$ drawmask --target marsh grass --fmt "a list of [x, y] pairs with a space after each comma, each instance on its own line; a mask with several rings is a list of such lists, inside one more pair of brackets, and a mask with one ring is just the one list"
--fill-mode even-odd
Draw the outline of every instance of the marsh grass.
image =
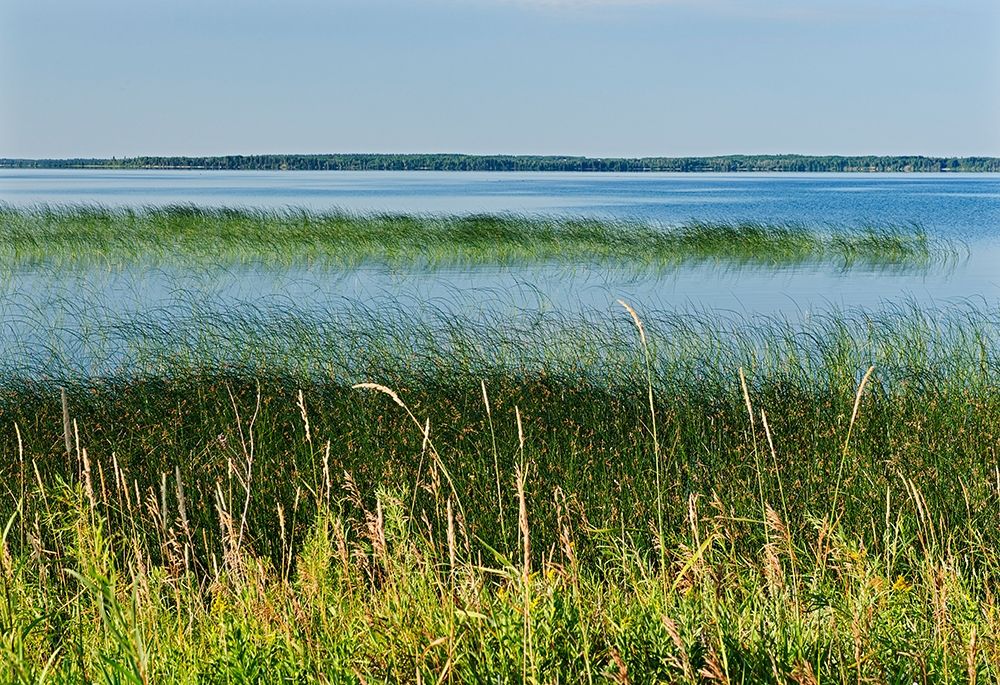
[[253, 264], [276, 265], [303, 264], [328, 268], [347, 268], [371, 264], [429, 269], [477, 265], [574, 264], [608, 264], [635, 269], [663, 269], [693, 262], [777, 265], [820, 263], [841, 267], [919, 268], [956, 261], [964, 252], [957, 240], [931, 239], [920, 226], [864, 225], [853, 227], [808, 227], [794, 223], [726, 222], [691, 221], [671, 228], [639, 221], [488, 215], [450, 216], [329, 213], [184, 206], [115, 209], [97, 206], [40, 206], [27, 209], [0, 206], [0, 260], [8, 264], [90, 264], [119, 267], [135, 264]]
[[3, 507], [0, 679], [6, 682], [318, 681], [499, 682], [964, 682], [997, 680], [1000, 638], [996, 600], [1000, 504], [1000, 316], [971, 305], [949, 311], [906, 309], [817, 317], [806, 324], [618, 310], [603, 317], [539, 314], [474, 321], [450, 314], [419, 324], [390, 312], [324, 320], [253, 309], [127, 329], [142, 340], [129, 363], [102, 377], [65, 369], [45, 377], [7, 366], [0, 388]]

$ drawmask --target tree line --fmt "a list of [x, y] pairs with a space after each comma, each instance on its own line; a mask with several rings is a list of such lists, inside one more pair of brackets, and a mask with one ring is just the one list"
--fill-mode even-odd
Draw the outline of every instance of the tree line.
[[571, 172], [1000, 172], [1000, 157], [861, 156], [753, 155], [690, 157], [598, 158], [575, 156], [427, 154], [305, 154], [269, 155], [234, 155], [203, 157], [183, 156], [144, 156], [120, 158], [22, 159], [0, 159], [0, 167], [13, 168], [182, 169], [227, 170], [299, 170], [400, 171], [423, 170], [446, 171], [548, 171]]

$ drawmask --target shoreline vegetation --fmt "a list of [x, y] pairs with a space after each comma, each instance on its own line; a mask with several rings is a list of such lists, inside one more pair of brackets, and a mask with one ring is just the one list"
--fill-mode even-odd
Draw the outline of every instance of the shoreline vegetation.
[[[285, 301], [232, 304], [182, 292], [154, 312], [102, 307], [78, 291], [23, 302], [14, 276], [0, 343], [0, 683], [288, 682], [773, 683], [991, 682], [1000, 679], [1000, 460], [1000, 311], [991, 303], [812, 314], [801, 322], [714, 313], [645, 312], [609, 302], [610, 312], [460, 311], [377, 301], [306, 312]], [[0, 261], [12, 265], [142, 265], [156, 261], [213, 268], [240, 263], [460, 265], [573, 261], [657, 266], [706, 260], [777, 265], [815, 262], [919, 267], [958, 256], [957, 244], [932, 241], [920, 227], [841, 227], [693, 222], [677, 227], [509, 216], [367, 216], [184, 207], [133, 210], [85, 207], [0, 208]]]
[[713, 262], [768, 266], [820, 263], [846, 268], [859, 267], [923, 268], [954, 262], [968, 251], [959, 241], [930, 237], [919, 225], [878, 225], [809, 227], [793, 223], [729, 222], [692, 220], [678, 226], [661, 226], [640, 221], [589, 219], [537, 218], [509, 215], [432, 216], [379, 214], [321, 213], [294, 210], [214, 209], [185, 206], [117, 210], [98, 206], [42, 206], [26, 209], [0, 206], [0, 260], [9, 265], [37, 264], [126, 266], [131, 264], [170, 263], [195, 265], [228, 263], [276, 265], [303, 264], [340, 268], [368, 265], [423, 268], [548, 264], [579, 265], [599, 264], [654, 270], [694, 263]]
[[973, 305], [937, 311], [911, 308], [816, 317], [801, 325], [639, 311], [617, 305], [606, 317], [540, 314], [475, 322], [445, 312], [430, 325], [413, 324], [403, 309], [325, 323], [280, 312], [244, 310], [132, 327], [138, 356], [117, 375], [78, 377], [5, 373], [0, 381], [1, 498], [0, 677], [4, 682], [595, 682], [771, 683], [994, 682], [1000, 675], [1000, 529], [1000, 311]]
[[730, 155], [699, 157], [593, 158], [578, 156], [426, 154], [377, 154], [339, 154], [235, 155], [196, 157], [186, 156], [139, 156], [135, 157], [48, 159], [0, 158], [0, 168], [179, 169], [222, 170], [273, 170], [488, 171], [619, 172], [680, 172], [684, 173], [773, 172], [857, 172], [861, 173], [900, 172], [1000, 172], [1000, 157], [861, 156], [759, 155]]
[[367, 170], [394, 171], [417, 170], [470, 171], [651, 172], [1000, 172], [1000, 157], [862, 156], [756, 155], [734, 155], [691, 157], [597, 158], [577, 156], [423, 154], [302, 154], [272, 155], [236, 155], [201, 157], [169, 156], [145, 156], [117, 158], [27, 159], [0, 158], [0, 168], [65, 168], [255, 170]]

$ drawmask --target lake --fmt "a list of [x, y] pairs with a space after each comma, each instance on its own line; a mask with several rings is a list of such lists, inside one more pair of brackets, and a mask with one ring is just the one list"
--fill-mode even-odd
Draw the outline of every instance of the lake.
[[0, 169], [0, 201], [15, 205], [82, 203], [134, 206], [188, 203], [213, 206], [302, 207], [317, 210], [341, 209], [362, 212], [444, 213], [497, 212], [624, 217], [676, 223], [691, 219], [742, 219], [801, 222], [812, 225], [875, 223], [919, 223], [930, 231], [967, 238], [1000, 237], [1000, 174], [658, 174], [419, 172], [287, 172], [152, 170], [36, 170]]
[[0, 201], [13, 205], [92, 203], [132, 207], [184, 203], [217, 206], [287, 207], [364, 212], [471, 213], [481, 212], [635, 218], [671, 225], [693, 218], [797, 222], [816, 227], [919, 223], [931, 236], [961, 240], [962, 254], [952, 261], [922, 269], [804, 264], [778, 268], [709, 263], [691, 264], [660, 272], [580, 265], [428, 270], [402, 270], [373, 266], [340, 271], [300, 267], [231, 266], [217, 269], [151, 268], [54, 270], [46, 268], [6, 269], [0, 282], [0, 314], [4, 319], [0, 348], [10, 359], [44, 355], [83, 361], [94, 338], [105, 348], [125, 345], [123, 322], [139, 318], [181, 322], [190, 311], [209, 312], [261, 306], [323, 318], [355, 306], [418, 319], [453, 310], [467, 316], [519, 315], [523, 311], [611, 312], [622, 297], [641, 310], [721, 312], [728, 316], [768, 315], [800, 322], [832, 310], [875, 309], [912, 305], [943, 310], [956, 306], [997, 307], [1000, 297], [1000, 175], [720, 174], [615, 174], [415, 172], [287, 172], [0, 170]]

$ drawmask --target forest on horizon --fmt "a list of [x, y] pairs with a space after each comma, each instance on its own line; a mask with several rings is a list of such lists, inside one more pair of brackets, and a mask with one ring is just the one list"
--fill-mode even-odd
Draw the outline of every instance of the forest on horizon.
[[694, 157], [657, 157], [625, 158], [569, 156], [430, 154], [373, 154], [288, 154], [204, 156], [150, 156], [98, 158], [34, 159], [1, 158], [0, 168], [32, 168], [47, 169], [70, 168], [131, 169], [397, 171], [487, 171], [632, 172], [1000, 172], [1000, 157], [860, 156], [756, 155], [737, 155]]

